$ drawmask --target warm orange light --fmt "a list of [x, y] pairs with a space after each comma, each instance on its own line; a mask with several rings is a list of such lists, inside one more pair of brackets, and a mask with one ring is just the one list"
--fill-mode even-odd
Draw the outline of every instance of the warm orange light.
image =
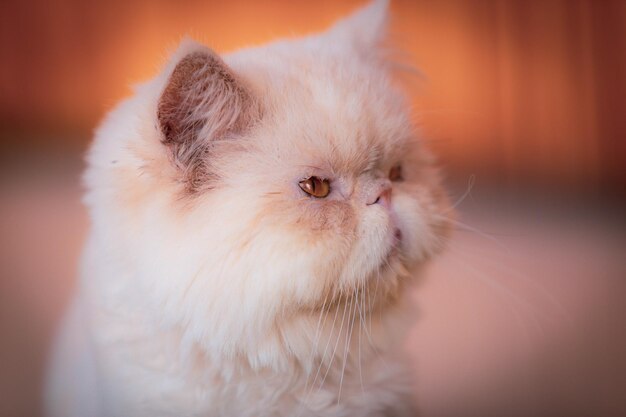
[[[426, 77], [407, 76], [405, 81], [416, 105], [416, 117], [451, 169], [465, 174], [484, 173], [499, 177], [563, 181], [626, 180], [626, 172], [619, 161], [626, 158], [626, 118], [622, 117], [626, 94], [626, 53], [626, 8], [621, 1], [586, 2], [582, 1], [529, 2], [521, 0], [473, 2], [458, 0], [430, 1], [392, 1], [391, 39], [408, 54], [401, 60], [422, 70]], [[3, 30], [0, 42], [4, 62], [0, 66], [0, 118], [5, 136], [10, 131], [78, 130], [84, 138], [110, 106], [129, 93], [128, 85], [152, 76], [183, 35], [190, 35], [222, 52], [287, 36], [295, 36], [321, 30], [364, 3], [359, 0], [302, 2], [275, 0], [262, 2], [145, 0], [84, 3], [80, 0], [31, 0], [27, 2], [5, 2], [2, 6]]]

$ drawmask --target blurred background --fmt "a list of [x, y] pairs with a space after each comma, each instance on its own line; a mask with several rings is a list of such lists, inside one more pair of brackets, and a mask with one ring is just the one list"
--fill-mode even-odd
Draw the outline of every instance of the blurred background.
[[[626, 415], [626, 266], [626, 1], [608, 0], [430, 0], [391, 0], [391, 40], [402, 52], [402, 61], [419, 69], [423, 75], [398, 74], [412, 99], [416, 121], [447, 172], [448, 187], [460, 213], [460, 224], [447, 253], [433, 264], [431, 273], [414, 295], [421, 313], [408, 344], [418, 380], [416, 399], [424, 416]], [[360, 1], [240, 1], [111, 0], [104, 2], [77, 0], [0, 0], [0, 306], [0, 416], [37, 416], [41, 414], [40, 394], [47, 350], [74, 285], [77, 261], [89, 220], [80, 202], [82, 157], [97, 123], [113, 104], [130, 93], [130, 85], [153, 76], [183, 35], [190, 35], [220, 52], [319, 31], [364, 3]]]

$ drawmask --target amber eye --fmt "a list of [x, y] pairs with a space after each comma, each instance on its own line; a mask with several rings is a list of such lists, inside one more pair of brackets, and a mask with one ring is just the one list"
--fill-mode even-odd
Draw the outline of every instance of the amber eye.
[[402, 167], [401, 165], [397, 165], [392, 168], [391, 169], [389, 173], [389, 179], [392, 181], [401, 181], [405, 178], [403, 178]]
[[320, 177], [312, 176], [299, 182], [299, 186], [303, 191], [312, 196], [318, 198], [324, 198], [329, 194], [330, 190], [330, 184], [328, 180], [319, 178]]

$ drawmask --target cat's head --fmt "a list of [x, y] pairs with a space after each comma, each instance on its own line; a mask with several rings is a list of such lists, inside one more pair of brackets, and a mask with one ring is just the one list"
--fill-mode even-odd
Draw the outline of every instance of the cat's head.
[[386, 19], [386, 3], [377, 1], [319, 35], [274, 43], [220, 57], [206, 47], [188, 41], [183, 43], [159, 77], [138, 88], [135, 96], [118, 106], [100, 128], [89, 157], [87, 202], [92, 212], [95, 234], [105, 248], [104, 262], [121, 266], [122, 285], [136, 293], [138, 304], [149, 306], [160, 321], [181, 328], [187, 338], [215, 354], [247, 354], [254, 363], [273, 364], [276, 353], [299, 356], [310, 347], [314, 331], [306, 327], [317, 322], [319, 313], [356, 301], [361, 315], [394, 306], [406, 283], [424, 261], [441, 248], [446, 232], [447, 203], [431, 158], [416, 136], [405, 98], [390, 78], [391, 66], [383, 47]]

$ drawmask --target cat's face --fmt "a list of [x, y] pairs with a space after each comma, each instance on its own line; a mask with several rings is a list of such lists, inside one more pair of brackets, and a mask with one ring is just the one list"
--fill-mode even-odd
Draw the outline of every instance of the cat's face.
[[91, 165], [86, 177], [91, 189], [88, 199], [96, 222], [119, 231], [110, 233], [143, 292], [163, 313], [165, 321], [184, 326], [190, 338], [210, 348], [233, 353], [251, 347], [257, 351], [287, 337], [284, 328], [290, 320], [339, 305], [356, 294], [368, 295], [362, 313], [394, 303], [412, 272], [441, 247], [446, 230], [446, 200], [430, 157], [414, 135], [405, 100], [389, 80], [388, 65], [375, 47], [379, 40], [357, 30], [366, 18], [382, 26], [381, 10], [369, 8], [319, 37], [276, 44], [227, 56], [224, 62], [211, 51], [196, 44], [183, 45], [165, 72], [112, 114], [99, 133], [90, 157]]
[[385, 284], [395, 283], [396, 277], [437, 249], [440, 218], [435, 218], [432, 214], [440, 214], [443, 202], [436, 175], [424, 150], [417, 141], [408, 119], [406, 104], [392, 88], [385, 76], [369, 69], [350, 68], [349, 74], [337, 73], [330, 69], [309, 69], [309, 77], [298, 78], [296, 73], [286, 80], [274, 81], [270, 89], [265, 90], [260, 119], [240, 140], [239, 147], [223, 150], [221, 162], [209, 169], [218, 172], [211, 193], [237, 194], [237, 203], [248, 210], [249, 222], [238, 238], [252, 249], [255, 244], [272, 247], [266, 254], [276, 261], [268, 266], [263, 258], [249, 259], [259, 269], [268, 268], [268, 274], [280, 262], [286, 266], [284, 281], [276, 285], [283, 292], [288, 292], [289, 301], [313, 308], [330, 292], [333, 297], [348, 293], [394, 271]]

